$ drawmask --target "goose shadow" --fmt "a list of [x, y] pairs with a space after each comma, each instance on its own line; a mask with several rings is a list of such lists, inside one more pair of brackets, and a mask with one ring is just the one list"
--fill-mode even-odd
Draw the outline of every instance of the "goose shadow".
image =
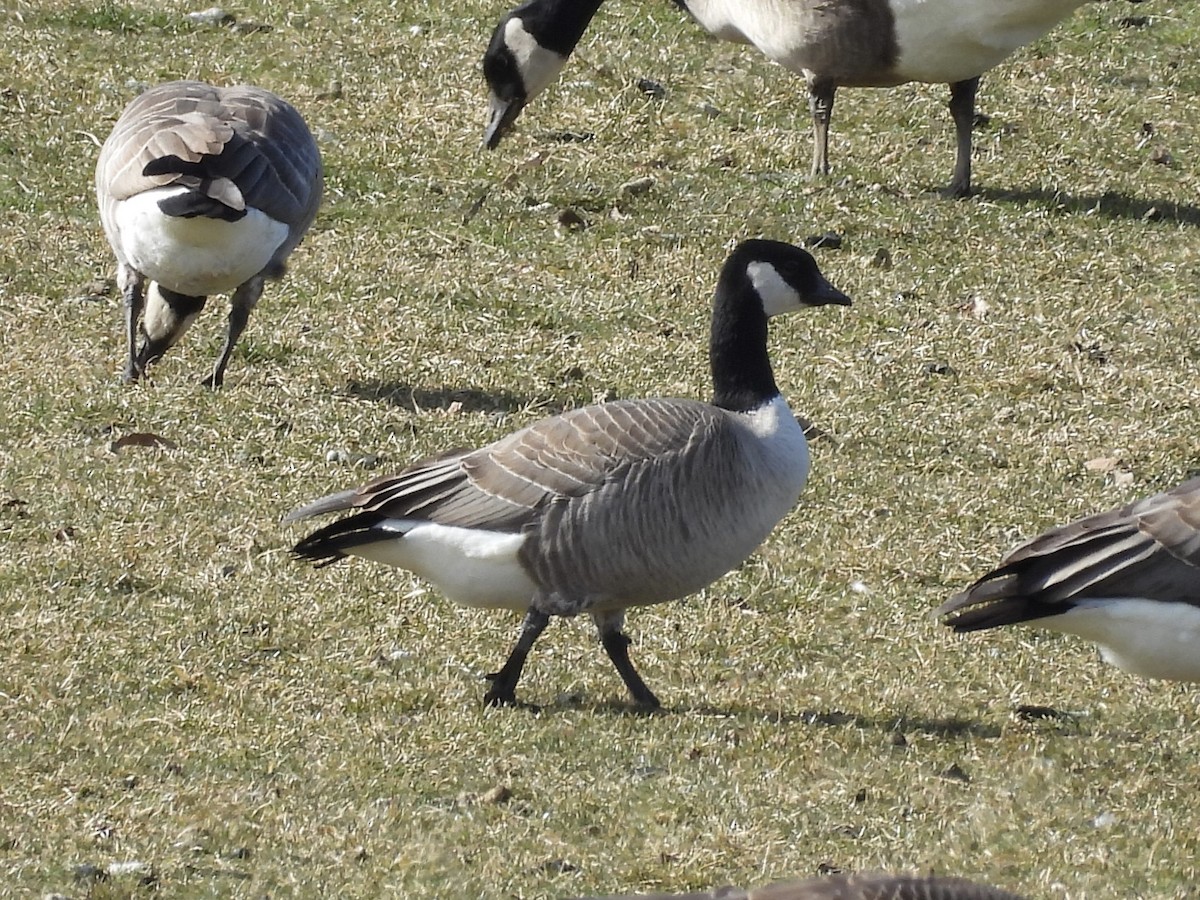
[[1170, 200], [1138, 198], [1116, 191], [1078, 195], [1042, 187], [1033, 187], [1009, 189], [982, 187], [973, 191], [973, 196], [985, 201], [1015, 204], [1039, 204], [1051, 207], [1059, 212], [1076, 215], [1090, 214], [1113, 220], [1164, 222], [1195, 227], [1200, 225], [1200, 207]]
[[417, 387], [403, 382], [392, 382], [372, 379], [364, 381], [350, 381], [345, 388], [346, 393], [357, 398], [385, 404], [412, 412], [422, 412], [434, 410], [503, 415], [526, 410], [535, 410], [545, 415], [557, 414], [570, 407], [566, 403], [541, 397], [532, 398], [503, 391], [493, 392], [475, 388], [443, 386], [434, 388]]
[[680, 715], [720, 718], [743, 724], [837, 728], [849, 728], [877, 732], [882, 735], [904, 735], [921, 734], [937, 738], [959, 738], [992, 739], [999, 738], [1003, 732], [1001, 725], [966, 718], [906, 713], [870, 715], [833, 709], [785, 711], [741, 706], [718, 707], [707, 704], [670, 704], [658, 709], [641, 708], [627, 700], [601, 697], [590, 697], [580, 693], [570, 693], [543, 705], [527, 706], [541, 716], [582, 710], [592, 713], [640, 718]]
[[700, 704], [695, 706], [683, 705], [674, 707], [672, 711], [702, 716], [713, 716], [748, 723], [834, 728], [853, 728], [863, 731], [871, 731], [886, 735], [901, 735], [917, 733], [939, 738], [954, 738], [965, 737], [991, 739], [1001, 737], [1002, 729], [999, 725], [966, 718], [907, 713], [888, 713], [872, 715], [835, 709], [789, 711], [740, 707], [721, 708]]

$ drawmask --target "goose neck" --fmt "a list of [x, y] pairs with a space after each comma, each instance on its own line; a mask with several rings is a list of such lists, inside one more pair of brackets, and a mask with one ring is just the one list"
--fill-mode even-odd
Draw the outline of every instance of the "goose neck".
[[520, 19], [525, 30], [534, 36], [540, 46], [564, 56], [569, 56], [579, 41], [604, 0], [532, 0], [512, 12], [512, 17]]
[[714, 297], [710, 341], [710, 362], [714, 393], [714, 405], [733, 411], [742, 412], [756, 409], [779, 395], [767, 349], [767, 317], [757, 294], [743, 268], [733, 274], [723, 273]]

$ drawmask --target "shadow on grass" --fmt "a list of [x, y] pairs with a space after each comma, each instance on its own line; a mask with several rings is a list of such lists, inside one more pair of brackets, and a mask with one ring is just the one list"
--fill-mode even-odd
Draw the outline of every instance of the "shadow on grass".
[[675, 711], [703, 715], [712, 715], [744, 720], [757, 720], [773, 724], [833, 727], [849, 727], [888, 734], [905, 734], [920, 733], [935, 737], [952, 738], [956, 737], [997, 738], [1003, 733], [1000, 725], [953, 717], [945, 718], [906, 714], [865, 715], [837, 710], [804, 710], [793, 712], [775, 710], [740, 708], [720, 709], [704, 705], [693, 707], [678, 707]]
[[455, 388], [451, 387], [429, 388], [415, 387], [406, 383], [374, 380], [348, 382], [345, 390], [348, 394], [365, 400], [384, 403], [409, 411], [448, 410], [456, 403], [458, 411], [466, 413], [511, 413], [532, 408], [546, 415], [557, 414], [567, 408], [564, 404], [539, 398], [527, 398], [501, 391], [494, 393], [472, 388]]
[[1044, 205], [1065, 213], [1079, 215], [1087, 214], [1098, 215], [1106, 219], [1138, 221], [1147, 220], [1200, 227], [1200, 207], [1164, 199], [1143, 199], [1112, 191], [1099, 194], [1074, 194], [1043, 188], [1021, 188], [1009, 190], [983, 187], [975, 190], [973, 195], [983, 200], [1001, 203]]
[[901, 735], [918, 733], [941, 738], [965, 737], [991, 739], [1000, 737], [1003, 729], [997, 724], [953, 717], [945, 718], [906, 714], [870, 716], [836, 710], [803, 710], [794, 712], [733, 706], [722, 708], [706, 705], [669, 705], [659, 709], [640, 707], [630, 701], [612, 698], [589, 698], [581, 694], [574, 693], [535, 709], [538, 713], [547, 714], [581, 710], [599, 714], [627, 716], [639, 718], [675, 715], [709, 716], [749, 723], [755, 722], [783, 726], [851, 727], [866, 731]]

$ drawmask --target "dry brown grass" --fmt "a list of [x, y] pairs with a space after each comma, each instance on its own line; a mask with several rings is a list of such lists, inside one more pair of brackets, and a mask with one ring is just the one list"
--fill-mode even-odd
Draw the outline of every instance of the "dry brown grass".
[[[1179, 481], [1200, 467], [1200, 360], [1196, 326], [1200, 13], [1190, 4], [1099, 2], [987, 78], [980, 101], [992, 124], [978, 134], [977, 198], [949, 204], [926, 193], [949, 173], [953, 140], [940, 87], [842, 92], [836, 109], [833, 182], [807, 183], [808, 135], [800, 83], [745, 49], [709, 41], [667, 5], [611, 0], [566, 76], [497, 154], [477, 153], [483, 103], [477, 61], [501, 4], [251, 4], [231, 11], [275, 29], [247, 35], [178, 25], [185, 8], [16, 2], [0, 27], [0, 325], [6, 349], [0, 383], [0, 878], [13, 894], [220, 896], [565, 897], [576, 893], [769, 881], [835, 867], [961, 873], [1045, 898], [1188, 897], [1198, 891], [1196, 689], [1145, 682], [1104, 666], [1083, 642], [1018, 630], [954, 640], [926, 613], [1024, 535]], [[814, 443], [814, 475], [800, 508], [748, 564], [699, 597], [632, 616], [636, 660], [670, 711], [650, 718], [630, 714], [620, 684], [583, 623], [556, 622], [533, 654], [521, 692], [545, 711], [481, 710], [482, 675], [505, 655], [517, 624], [508, 616], [455, 609], [406, 575], [355, 562], [316, 573], [289, 560], [278, 518], [295, 504], [369, 474], [325, 459], [331, 448], [379, 455], [385, 468], [447, 446], [488, 440], [543, 413], [606, 396], [704, 395], [708, 292], [727, 248], [746, 235], [795, 238], [831, 229], [846, 235], [843, 251], [818, 251], [823, 268], [857, 305], [778, 323], [771, 338], [780, 381], [795, 407], [831, 435]], [[112, 266], [89, 194], [96, 147], [138, 82], [183, 76], [261, 83], [290, 97], [320, 133], [329, 172], [329, 200], [286, 281], [270, 287], [217, 395], [198, 387], [223, 328], [220, 302], [142, 386], [121, 387], [118, 301], [75, 300]], [[113, 438], [138, 430], [164, 435], [179, 449], [109, 451]], [[132, 861], [149, 868], [98, 880], [81, 867]], [[1099, 456], [1119, 457], [1130, 484], [1084, 467]], [[650, 101], [632, 86], [644, 74], [668, 86], [666, 101]], [[546, 135], [563, 128], [596, 132], [591, 143], [557, 144]], [[1050, 705], [1065, 716], [1027, 722], [1018, 704]], [[649, 174], [649, 193], [621, 199], [620, 184]], [[570, 206], [590, 224], [577, 232], [554, 222]], [[1117, 27], [1130, 11], [1151, 16], [1149, 28]], [[879, 247], [893, 255], [890, 271], [867, 265]]]

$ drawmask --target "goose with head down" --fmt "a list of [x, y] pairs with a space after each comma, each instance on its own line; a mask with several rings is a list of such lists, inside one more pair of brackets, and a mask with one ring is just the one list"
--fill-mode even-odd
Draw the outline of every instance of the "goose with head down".
[[[956, 130], [957, 148], [955, 167], [946, 195], [960, 197], [970, 194], [972, 133], [979, 77], [1018, 49], [1042, 36], [1083, 4], [1084, 0], [761, 0], [676, 0], [705, 30], [722, 39], [753, 45], [771, 60], [806, 78], [814, 138], [812, 176], [827, 174], [829, 126], [837, 87], [889, 87], [912, 81], [951, 85], [950, 110]], [[484, 57], [483, 70], [489, 86], [489, 109], [483, 144], [494, 148], [525, 106], [557, 77], [604, 0], [530, 0], [505, 15], [496, 27]]]
[[203, 308], [209, 295], [233, 290], [226, 340], [206, 384], [220, 388], [233, 350], [261, 296], [265, 279], [281, 278], [287, 260], [313, 222], [323, 194], [322, 158], [307, 125], [293, 106], [269, 91], [252, 86], [216, 87], [193, 81], [175, 81], [149, 88], [127, 106], [103, 146], [96, 169], [96, 189], [103, 226], [118, 263], [117, 279], [123, 297], [127, 351], [124, 380], [135, 381], [185, 333]]
[[804, 434], [777, 388], [766, 346], [768, 317], [806, 307], [851, 302], [822, 276], [809, 252], [784, 243], [755, 239], [739, 245], [724, 264], [714, 296], [709, 354], [714, 395], [711, 404], [689, 399], [622, 400], [579, 408], [541, 420], [480, 449], [445, 453], [416, 463], [399, 474], [321, 498], [289, 514], [286, 522], [332, 512], [352, 513], [306, 536], [293, 548], [296, 556], [322, 564], [352, 555], [406, 569], [433, 583], [448, 599], [467, 606], [512, 609], [526, 613], [518, 642], [484, 696], [489, 704], [511, 703], [528, 653], [552, 616], [592, 615], [604, 648], [636, 703], [655, 708], [660, 703], [631, 664], [623, 623], [626, 608], [675, 600], [700, 590], [744, 561], [793, 507], [809, 472], [809, 456]]

